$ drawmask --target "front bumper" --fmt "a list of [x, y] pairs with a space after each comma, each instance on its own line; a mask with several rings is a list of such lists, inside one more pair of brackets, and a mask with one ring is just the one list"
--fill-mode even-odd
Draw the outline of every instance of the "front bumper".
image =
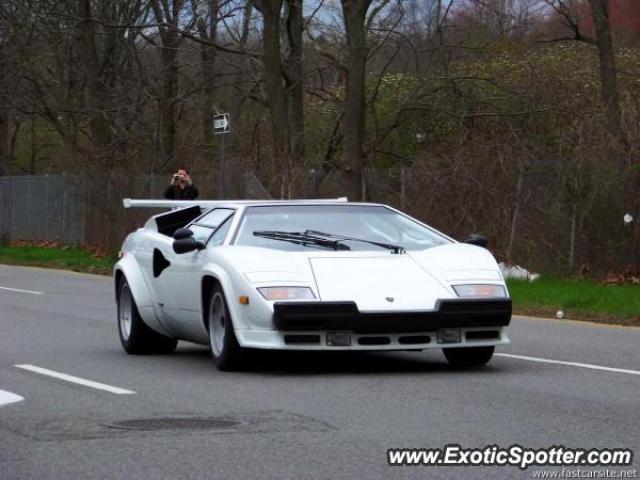
[[449, 348], [456, 348], [510, 345], [510, 340], [506, 331], [506, 327], [479, 327], [474, 328], [461, 328], [461, 342], [444, 344], [437, 342], [437, 331], [430, 331], [400, 334], [351, 334], [351, 344], [347, 346], [337, 346], [327, 343], [327, 331], [293, 331], [287, 332], [272, 330], [252, 330], [244, 329], [236, 330], [236, 335], [241, 346], [251, 348], [261, 349], [280, 350], [330, 351], [388, 351], [411, 350], [423, 350]]
[[510, 323], [512, 311], [512, 303], [510, 299], [471, 300], [453, 299], [437, 301], [434, 311], [406, 311], [360, 312], [354, 302], [275, 302], [273, 320], [276, 330], [301, 332], [308, 331], [347, 331], [355, 333], [380, 334], [431, 332], [444, 328], [503, 327]]

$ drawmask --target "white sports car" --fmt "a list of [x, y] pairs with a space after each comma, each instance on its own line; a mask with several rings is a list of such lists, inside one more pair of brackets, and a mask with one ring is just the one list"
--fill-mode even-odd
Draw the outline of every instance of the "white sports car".
[[442, 347], [449, 363], [456, 366], [479, 366], [488, 363], [496, 346], [510, 343], [505, 330], [511, 319], [511, 301], [498, 265], [478, 235], [462, 244], [388, 205], [331, 200], [251, 201], [165, 201], [124, 199], [125, 206], [168, 207], [174, 209], [151, 217], [144, 226], [127, 236], [114, 271], [119, 337], [124, 348], [129, 354], [172, 352], [179, 339], [209, 345], [214, 362], [222, 371], [242, 366], [246, 349], [317, 350], [418, 350]]

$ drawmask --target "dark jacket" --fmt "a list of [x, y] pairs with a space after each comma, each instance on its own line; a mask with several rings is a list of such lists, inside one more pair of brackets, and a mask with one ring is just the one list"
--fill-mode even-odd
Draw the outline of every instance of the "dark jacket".
[[193, 200], [197, 198], [199, 194], [197, 188], [193, 185], [186, 185], [183, 190], [179, 185], [171, 185], [164, 191], [164, 197], [168, 199], [177, 200]]

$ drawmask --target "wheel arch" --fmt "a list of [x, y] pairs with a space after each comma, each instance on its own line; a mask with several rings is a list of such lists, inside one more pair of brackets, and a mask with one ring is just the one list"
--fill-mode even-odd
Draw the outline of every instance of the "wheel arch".
[[115, 264], [113, 278], [116, 301], [118, 300], [119, 290], [119, 284], [122, 278], [126, 278], [132, 293], [134, 299], [138, 307], [151, 307], [153, 304], [151, 295], [146, 285], [145, 285], [140, 266], [132, 255], [127, 253]]
[[119, 285], [122, 279], [126, 278], [130, 291], [139, 313], [143, 321], [148, 327], [165, 336], [174, 336], [160, 321], [156, 316], [153, 307], [153, 297], [144, 279], [143, 273], [140, 266], [132, 254], [126, 252], [125, 255], [118, 261], [114, 267], [113, 277], [116, 303], [119, 301]]
[[234, 296], [235, 291], [231, 280], [225, 271], [217, 265], [210, 265], [205, 266], [201, 283], [201, 298], [200, 296], [202, 314], [201, 319], [205, 329], [208, 333], [207, 315], [208, 317], [208, 302], [212, 291], [215, 285], [219, 285], [223, 290], [231, 316], [231, 320], [234, 326], [237, 326], [239, 313], [235, 304], [231, 300]]
[[202, 310], [201, 320], [203, 324], [204, 329], [208, 332], [209, 328], [208, 323], [208, 308], [209, 300], [213, 290], [216, 285], [220, 285], [219, 279], [208, 272], [203, 276], [201, 284], [201, 312]]

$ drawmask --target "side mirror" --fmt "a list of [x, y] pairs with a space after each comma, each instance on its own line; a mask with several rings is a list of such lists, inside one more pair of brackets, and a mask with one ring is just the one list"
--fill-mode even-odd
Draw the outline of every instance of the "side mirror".
[[176, 254], [180, 254], [189, 252], [197, 250], [201, 250], [205, 248], [205, 246], [203, 243], [196, 240], [191, 237], [174, 240], [173, 245], [173, 249]]
[[488, 248], [488, 242], [486, 237], [482, 235], [476, 234], [472, 234], [463, 242], [470, 244], [478, 246], [484, 248]]
[[193, 236], [193, 231], [187, 228], [179, 228], [174, 232], [173, 236], [174, 240], [179, 240], [191, 237]]

